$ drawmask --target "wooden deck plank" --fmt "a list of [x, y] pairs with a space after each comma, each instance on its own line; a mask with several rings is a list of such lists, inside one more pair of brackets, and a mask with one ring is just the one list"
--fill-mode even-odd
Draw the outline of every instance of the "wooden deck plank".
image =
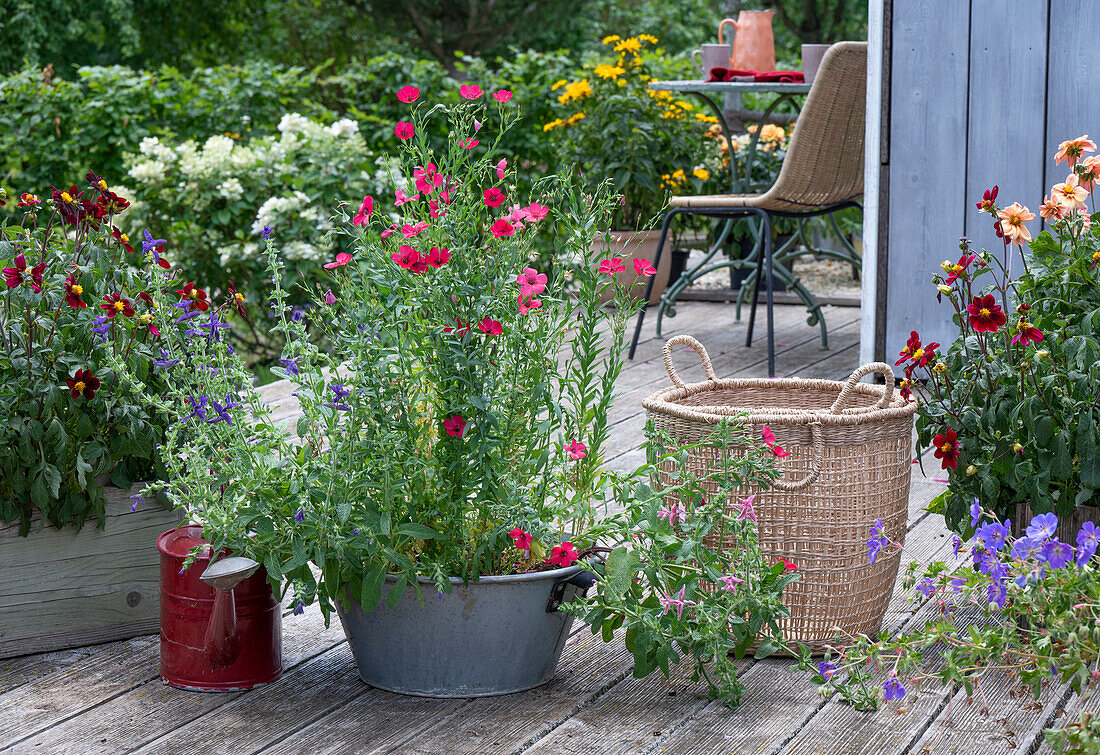
[[[142, 638], [148, 642], [140, 647], [119, 647], [120, 653], [107, 653], [107, 677], [94, 677], [88, 672], [102, 665], [98, 656], [86, 664], [77, 664], [53, 678], [44, 679], [42, 685], [27, 685], [14, 694], [0, 696], [0, 710], [6, 718], [38, 705], [46, 689], [54, 716], [27, 717], [12, 737], [5, 729], [0, 729], [0, 746], [13, 744], [12, 752], [45, 753], [99, 752], [112, 753], [137, 748], [211, 710], [249, 693], [199, 693], [170, 687], [159, 679], [159, 635]], [[343, 633], [338, 621], [324, 629], [318, 607], [312, 605], [303, 615], [284, 618], [283, 649], [284, 676], [292, 675], [296, 666], [344, 641]], [[72, 699], [60, 698], [58, 692], [65, 690], [72, 694]], [[113, 679], [110, 675], [111, 669], [126, 669]]]

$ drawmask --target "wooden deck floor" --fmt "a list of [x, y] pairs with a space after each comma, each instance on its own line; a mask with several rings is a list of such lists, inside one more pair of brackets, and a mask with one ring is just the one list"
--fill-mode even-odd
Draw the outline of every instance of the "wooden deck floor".
[[[325, 629], [316, 610], [284, 617], [284, 675], [277, 682], [246, 693], [200, 694], [167, 687], [158, 678], [158, 640], [155, 635], [98, 646], [0, 661], [0, 751], [18, 753], [448, 753], [784, 753], [1049, 753], [1042, 740], [1042, 728], [1061, 724], [1080, 707], [1100, 709], [1098, 698], [1082, 703], [1064, 686], [1052, 685], [1038, 704], [1018, 695], [1007, 678], [989, 677], [981, 700], [968, 701], [963, 691], [911, 691], [900, 708], [890, 705], [874, 713], [861, 713], [835, 701], [821, 699], [787, 659], [745, 660], [742, 677], [747, 687], [741, 708], [732, 711], [708, 701], [685, 675], [633, 679], [631, 659], [620, 638], [607, 645], [579, 628], [568, 641], [556, 679], [538, 690], [498, 698], [435, 700], [400, 696], [369, 688], [360, 681], [338, 622]], [[777, 308], [777, 374], [843, 379], [857, 365], [858, 309], [825, 307], [832, 349], [820, 350], [816, 329], [806, 326], [804, 310], [790, 306]], [[686, 332], [697, 336], [708, 348], [720, 376], [765, 376], [767, 370], [762, 338], [751, 350], [744, 347], [744, 324], [734, 324], [730, 305], [692, 303], [666, 324], [666, 336]], [[616, 404], [610, 464], [621, 469], [637, 462], [643, 417], [640, 399], [668, 384], [651, 324], [636, 359], [622, 374], [622, 393]], [[942, 487], [914, 469], [907, 538], [907, 558], [950, 559], [950, 541], [940, 517], [928, 515], [921, 509]], [[886, 619], [890, 629], [903, 629], [931, 617], [933, 607], [914, 602], [898, 588]], [[680, 361], [685, 379], [701, 379], [698, 361], [689, 351]]]

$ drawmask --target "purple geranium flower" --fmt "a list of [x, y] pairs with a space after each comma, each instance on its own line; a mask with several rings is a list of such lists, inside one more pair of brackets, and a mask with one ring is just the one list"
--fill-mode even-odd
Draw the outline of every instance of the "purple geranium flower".
[[906, 692], [905, 688], [895, 675], [891, 675], [886, 681], [883, 686], [884, 693], [886, 701], [899, 700], [903, 698]]
[[952, 541], [953, 556], [958, 559], [959, 551], [962, 545], [962, 540], [958, 535], [954, 535]]
[[970, 507], [971, 521], [971, 527], [977, 527], [982, 515], [979, 500], [975, 497]]
[[1077, 536], [1076, 540], [1078, 548], [1078, 554], [1077, 561], [1079, 565], [1083, 566], [1091, 560], [1095, 554], [1100, 544], [1100, 531], [1093, 522], [1085, 522], [1082, 526]]
[[1026, 535], [1038, 544], [1043, 543], [1054, 534], [1057, 528], [1058, 520], [1056, 514], [1052, 513], [1045, 513], [1034, 516], [1026, 530]]
[[916, 587], [917, 591], [927, 597], [932, 596], [936, 591], [936, 586], [933, 580], [926, 576]]
[[1031, 558], [1037, 554], [1039, 549], [1036, 543], [1026, 536], [1016, 540], [1013, 544], [1011, 550], [1011, 557], [1014, 559], [1025, 560]]
[[977, 535], [988, 548], [994, 551], [999, 551], [1005, 545], [1005, 540], [1009, 533], [1010, 522], [1003, 524], [996, 522], [988, 522], [979, 528]]
[[1050, 540], [1043, 545], [1041, 552], [1041, 557], [1051, 568], [1061, 568], [1067, 565], [1073, 556], [1073, 549], [1070, 545], [1061, 542], [1056, 540]]
[[836, 665], [831, 661], [823, 660], [818, 664], [818, 673], [824, 677], [825, 681], [830, 681], [833, 676], [837, 673], [838, 669]]
[[1007, 589], [1005, 585], [1000, 583], [996, 583], [988, 585], [988, 602], [995, 603], [999, 608], [1003, 608], [1007, 598]]

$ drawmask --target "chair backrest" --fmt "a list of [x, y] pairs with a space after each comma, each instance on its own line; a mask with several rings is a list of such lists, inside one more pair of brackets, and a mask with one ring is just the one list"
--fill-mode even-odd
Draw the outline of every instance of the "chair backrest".
[[823, 59], [798, 119], [779, 175], [766, 196], [769, 204], [783, 204], [793, 211], [836, 204], [857, 199], [863, 194], [867, 53], [867, 42], [841, 42], [830, 47]]

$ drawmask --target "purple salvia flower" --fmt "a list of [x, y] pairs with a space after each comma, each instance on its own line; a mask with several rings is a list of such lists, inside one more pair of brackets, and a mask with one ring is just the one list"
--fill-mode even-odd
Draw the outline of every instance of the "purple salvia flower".
[[296, 376], [300, 375], [299, 369], [296, 363], [299, 357], [288, 359], [279, 358], [279, 363], [283, 365], [287, 374], [291, 374]]
[[303, 523], [306, 517], [304, 509], [299, 508], [294, 516], [295, 521], [299, 523]]
[[91, 328], [91, 332], [102, 335], [108, 332], [111, 326], [110, 319], [105, 316], [98, 317], [92, 322], [96, 327]]
[[294, 608], [292, 612], [295, 615], [300, 615], [304, 613], [304, 609], [305, 607], [303, 599], [299, 599], [296, 603]]
[[262, 229], [259, 234], [265, 241], [270, 240], [273, 229], [271, 226], [265, 225]]

